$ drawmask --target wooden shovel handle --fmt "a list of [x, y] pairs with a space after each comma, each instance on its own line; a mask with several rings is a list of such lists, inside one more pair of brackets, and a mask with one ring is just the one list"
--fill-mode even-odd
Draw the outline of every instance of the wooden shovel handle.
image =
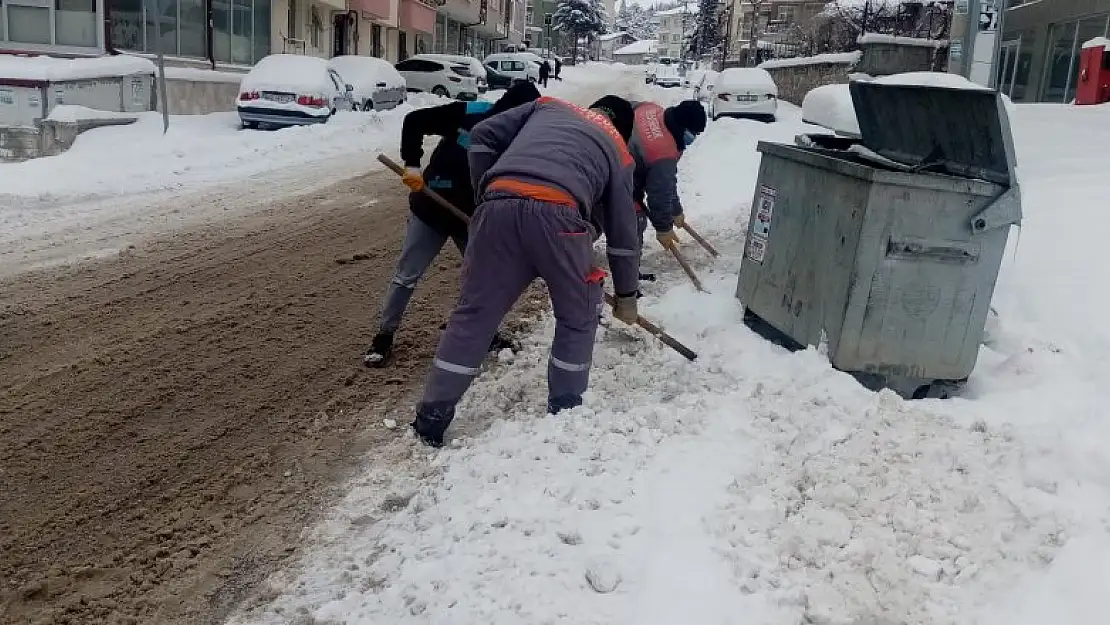
[[[657, 326], [642, 316], [637, 316], [636, 324], [653, 335], [666, 345], [691, 361], [697, 359], [697, 354]], [[606, 292], [604, 295], [605, 300], [611, 307], [615, 307], [616, 303], [615, 297]]]
[[683, 254], [678, 250], [677, 246], [669, 246], [667, 248], [672, 254], [680, 265], [683, 270], [695, 286], [699, 291], [706, 292], [701, 282], [692, 268], [686, 260]]
[[[436, 192], [425, 185], [421, 191], [435, 201], [465, 223], [470, 224], [470, 217]], [[404, 176], [406, 172], [402, 166], [383, 154], [380, 154], [377, 158], [380, 162], [400, 176]]]
[[685, 223], [680, 227], [685, 231], [710, 254], [714, 257], [718, 257], [719, 255], [718, 251], [703, 237], [687, 223]]

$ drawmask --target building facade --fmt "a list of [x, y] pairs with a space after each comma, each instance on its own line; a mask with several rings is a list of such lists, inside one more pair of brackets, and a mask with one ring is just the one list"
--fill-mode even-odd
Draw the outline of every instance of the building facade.
[[729, 30], [729, 58], [744, 56], [754, 38], [761, 53], [776, 56], [796, 56], [798, 43], [810, 36], [815, 26], [817, 16], [826, 8], [827, 2], [808, 0], [782, 0], [754, 3], [749, 0], [732, 0], [730, 5], [731, 19]]
[[1079, 52], [1084, 42], [1096, 37], [1107, 36], [1110, 28], [1110, 0], [1040, 0], [1035, 2], [1012, 0], [1002, 19], [1002, 38], [994, 84], [1016, 101], [1068, 103], [1074, 99], [1078, 75]]
[[0, 53], [37, 53], [64, 56], [94, 56], [118, 51], [152, 56], [160, 50], [173, 64], [195, 64], [229, 67], [248, 67], [270, 53], [297, 53], [327, 58], [347, 54], [372, 55], [395, 62], [421, 52], [467, 53], [478, 56], [524, 42], [525, 20], [522, 0], [450, 0], [438, 7], [434, 0], [159, 0], [152, 2], [141, 0], [0, 0]]
[[687, 47], [686, 43], [695, 30], [697, 21], [697, 5], [694, 1], [686, 5], [656, 13], [655, 17], [658, 22], [657, 38], [658, 42], [656, 52], [660, 57], [683, 58]]

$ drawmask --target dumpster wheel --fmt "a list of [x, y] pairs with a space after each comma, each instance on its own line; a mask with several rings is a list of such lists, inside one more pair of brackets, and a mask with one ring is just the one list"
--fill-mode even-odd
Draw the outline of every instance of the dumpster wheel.
[[929, 384], [919, 386], [912, 394], [912, 399], [949, 399], [956, 395], [966, 384], [966, 379], [961, 380], [936, 380]]

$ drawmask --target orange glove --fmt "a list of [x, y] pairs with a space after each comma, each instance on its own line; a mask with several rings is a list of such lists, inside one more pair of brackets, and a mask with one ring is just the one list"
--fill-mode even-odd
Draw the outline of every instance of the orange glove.
[[681, 228], [685, 226], [685, 221], [684, 214], [680, 214], [673, 217], [673, 225], [677, 228]]
[[419, 192], [424, 189], [425, 183], [421, 171], [416, 168], [407, 168], [402, 178], [403, 183], [410, 188], [413, 192]]
[[670, 249], [677, 247], [679, 243], [679, 240], [676, 234], [672, 231], [662, 232], [657, 232], [656, 236], [661, 245], [665, 248]]

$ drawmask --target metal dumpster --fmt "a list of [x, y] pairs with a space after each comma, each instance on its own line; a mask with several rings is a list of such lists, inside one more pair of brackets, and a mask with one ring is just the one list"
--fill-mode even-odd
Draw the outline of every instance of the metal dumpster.
[[1021, 221], [1020, 194], [1015, 175], [1015, 157], [1007, 112], [999, 94], [989, 91], [853, 82], [850, 87], [862, 138], [848, 146], [822, 147], [820, 141], [791, 145], [760, 142], [761, 162], [736, 295], [745, 307], [745, 324], [765, 337], [793, 349], [825, 343], [833, 367], [852, 374], [869, 389], [889, 388], [907, 398], [947, 397], [964, 383], [974, 367], [1010, 226]]

